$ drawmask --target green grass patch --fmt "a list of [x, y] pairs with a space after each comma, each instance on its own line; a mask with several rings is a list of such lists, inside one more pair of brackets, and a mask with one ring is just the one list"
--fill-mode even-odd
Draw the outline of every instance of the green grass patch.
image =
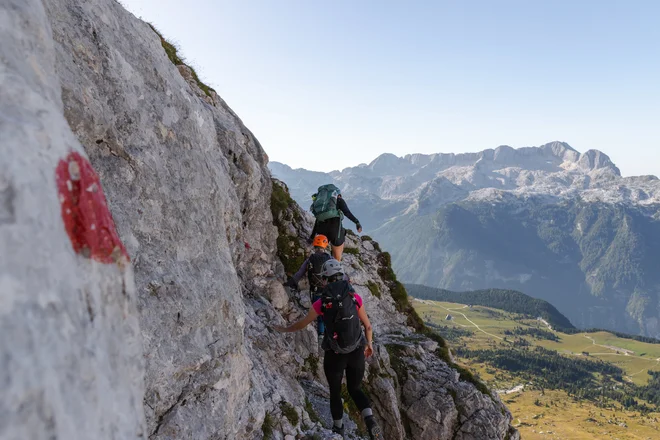
[[359, 255], [360, 252], [358, 248], [346, 247], [345, 247], [343, 252], [347, 254], [355, 255]]
[[315, 375], [317, 374], [319, 363], [319, 357], [313, 354], [310, 354], [305, 360], [304, 366], [304, 370], [311, 372], [314, 376]]
[[284, 266], [287, 275], [291, 275], [298, 271], [298, 270], [304, 261], [304, 254], [299, 253], [300, 248], [297, 243], [297, 239], [289, 236], [280, 234], [277, 238], [277, 254]]
[[390, 365], [395, 372], [399, 380], [400, 384], [407, 379], [408, 375], [407, 367], [406, 366], [402, 359], [404, 355], [405, 347], [400, 345], [394, 344], [386, 344], [385, 347], [387, 351], [390, 358]]
[[280, 215], [290, 207], [292, 207], [295, 203], [289, 194], [286, 188], [281, 184], [274, 181], [272, 185], [271, 202], [271, 210], [274, 220], [280, 217]]
[[483, 394], [492, 397], [490, 389], [469, 370], [466, 368], [452, 362], [448, 364], [459, 373], [460, 380], [471, 383]]
[[374, 241], [371, 237], [367, 235], [363, 235], [361, 238], [362, 241], [369, 241], [373, 244], [372, 245], [378, 252], [382, 252], [382, 251], [378, 242]]
[[308, 414], [310, 419], [313, 423], [321, 423], [322, 421], [319, 415], [317, 414], [308, 398], [306, 396], [305, 401], [305, 410]]
[[370, 291], [372, 295], [380, 299], [381, 297], [381, 293], [378, 284], [370, 280], [367, 282], [367, 286]]
[[304, 249], [299, 245], [300, 241], [298, 237], [289, 235], [285, 226], [284, 222], [293, 221], [296, 217], [295, 203], [284, 186], [274, 180], [272, 184], [271, 201], [271, 210], [273, 218], [273, 224], [278, 228], [277, 247], [277, 255], [280, 259], [288, 276], [298, 271], [305, 259], [305, 254]]
[[299, 416], [294, 407], [289, 403], [284, 401], [280, 403], [280, 409], [282, 413], [290, 423], [294, 427], [298, 425], [299, 421], [300, 421]]
[[[377, 257], [377, 260], [382, 267], [383, 268], [392, 270], [391, 269], [391, 255], [387, 252], [380, 252]], [[397, 279], [396, 278], [392, 271], [392, 275], [393, 279]]]
[[272, 438], [273, 436], [274, 421], [272, 416], [270, 412], [266, 412], [262, 426], [262, 431], [264, 439], [264, 440], [268, 440]]
[[343, 406], [345, 411], [357, 426], [357, 432], [359, 436], [366, 436], [367, 434], [366, 426], [362, 418], [360, 410], [357, 407], [350, 396], [347, 389], [346, 384], [342, 384], [342, 389], [341, 394], [343, 402]]

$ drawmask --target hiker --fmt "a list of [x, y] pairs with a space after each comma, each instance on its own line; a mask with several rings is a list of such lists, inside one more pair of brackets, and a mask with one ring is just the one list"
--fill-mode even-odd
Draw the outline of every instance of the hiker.
[[[325, 286], [320, 293], [320, 299], [314, 302], [307, 315], [299, 321], [287, 327], [273, 326], [277, 332], [293, 332], [301, 330], [321, 315], [326, 329], [322, 344], [324, 355], [323, 369], [330, 389], [330, 403], [334, 433], [344, 434], [343, 415], [343, 404], [341, 396], [341, 384], [345, 372], [348, 392], [355, 404], [360, 410], [371, 439], [382, 439], [382, 432], [374, 419], [369, 399], [360, 388], [365, 371], [365, 359], [373, 355], [373, 332], [361, 298], [354, 290], [348, 281], [344, 279], [344, 272], [340, 262], [332, 258], [325, 262], [321, 273]], [[365, 328], [363, 333], [360, 323]]]
[[[332, 258], [327, 252], [328, 240], [326, 236], [322, 235], [317, 235], [313, 241], [313, 252], [303, 263], [300, 268], [284, 285], [296, 290], [298, 290], [298, 283], [306, 271], [308, 276], [310, 297], [312, 304], [320, 299], [320, 293], [325, 285], [321, 275], [324, 263]], [[320, 340], [323, 336], [325, 327], [323, 321], [322, 316], [317, 316], [317, 330]]]
[[350, 211], [345, 201], [341, 195], [341, 191], [334, 184], [327, 184], [318, 188], [317, 193], [312, 196], [313, 203], [310, 209], [316, 219], [313, 230], [308, 242], [311, 242], [316, 234], [321, 234], [326, 236], [332, 245], [332, 255], [337, 261], [341, 262], [344, 247], [345, 235], [346, 231], [341, 224], [344, 216], [348, 217], [356, 225], [358, 233], [362, 233], [362, 227], [359, 221]]

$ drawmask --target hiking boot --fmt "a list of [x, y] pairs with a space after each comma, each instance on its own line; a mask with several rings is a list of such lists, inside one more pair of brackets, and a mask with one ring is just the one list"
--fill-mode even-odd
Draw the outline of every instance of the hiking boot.
[[381, 429], [376, 422], [373, 416], [365, 417], [365, 423], [367, 427], [369, 434], [371, 440], [380, 440], [384, 439]]
[[335, 426], [333, 426], [332, 431], [333, 433], [341, 435], [343, 438], [345, 429], [344, 430], [344, 425], [341, 425], [343, 426], [339, 428]]

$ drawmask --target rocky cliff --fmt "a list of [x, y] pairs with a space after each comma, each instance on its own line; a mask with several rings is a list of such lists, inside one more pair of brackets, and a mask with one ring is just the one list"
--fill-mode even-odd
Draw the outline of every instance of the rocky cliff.
[[[3, 391], [0, 401], [0, 439], [138, 439], [228, 439], [330, 437], [324, 426], [327, 409], [314, 329], [286, 336], [272, 332], [269, 325], [298, 319], [309, 305], [306, 293], [291, 293], [281, 286], [285, 276], [304, 256], [301, 239], [312, 225], [281, 186], [273, 185], [262, 146], [229, 107], [186, 66], [179, 65], [171, 47], [147, 24], [130, 15], [115, 0], [9, 0], [0, 7], [0, 126], [4, 158], [0, 164], [0, 329], [0, 367]], [[388, 439], [417, 438], [497, 439], [518, 437], [506, 408], [466, 371], [454, 366], [442, 340], [425, 331], [391, 269], [389, 258], [374, 242], [350, 237], [345, 261], [358, 291], [365, 299], [376, 330], [378, 354], [370, 365], [368, 387]], [[360, 434], [359, 423], [353, 424], [352, 437]]]

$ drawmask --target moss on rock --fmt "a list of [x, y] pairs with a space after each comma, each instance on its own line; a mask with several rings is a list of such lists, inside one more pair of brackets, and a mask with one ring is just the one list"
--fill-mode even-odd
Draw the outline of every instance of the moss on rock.
[[381, 297], [381, 293], [378, 284], [370, 280], [367, 282], [367, 286], [370, 291], [372, 295], [380, 299]]
[[298, 414], [294, 407], [289, 403], [284, 401], [280, 403], [280, 409], [282, 413], [290, 423], [294, 427], [298, 425], [300, 419]]
[[297, 271], [304, 261], [305, 257], [305, 250], [299, 245], [300, 241], [299, 237], [290, 235], [285, 226], [286, 222], [297, 221], [301, 220], [300, 215], [297, 210], [297, 205], [290, 196], [285, 185], [273, 180], [271, 198], [271, 209], [273, 220], [273, 224], [278, 228], [277, 247], [277, 255], [284, 266], [285, 271], [289, 276]]

